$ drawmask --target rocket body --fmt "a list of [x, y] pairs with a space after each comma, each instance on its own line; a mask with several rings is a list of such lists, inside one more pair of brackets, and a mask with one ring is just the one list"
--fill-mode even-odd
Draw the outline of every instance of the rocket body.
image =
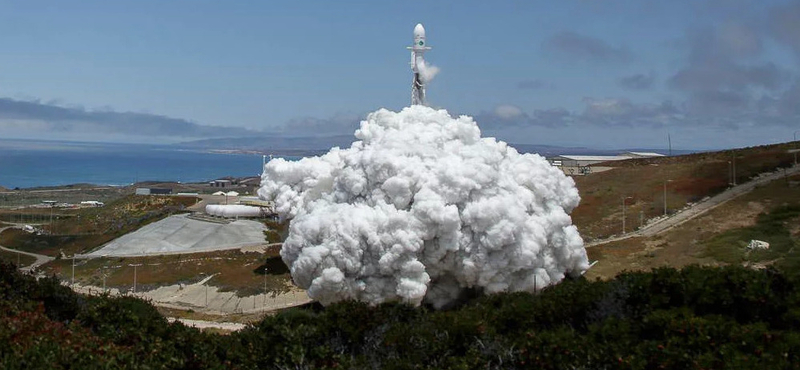
[[412, 89], [412, 94], [411, 105], [426, 105], [425, 92], [425, 81], [422, 75], [426, 67], [424, 59], [424, 52], [431, 49], [431, 48], [427, 46], [426, 41], [425, 30], [422, 24], [417, 24], [414, 29], [414, 42], [413, 46], [407, 48], [411, 50], [411, 61], [410, 63], [413, 74]]

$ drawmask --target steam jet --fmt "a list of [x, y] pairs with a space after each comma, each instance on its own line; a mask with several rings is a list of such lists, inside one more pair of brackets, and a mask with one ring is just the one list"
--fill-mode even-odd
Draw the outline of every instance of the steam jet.
[[406, 48], [411, 50], [411, 61], [410, 63], [413, 74], [411, 101], [411, 105], [426, 105], [425, 79], [420, 75], [423, 74], [426, 67], [424, 59], [424, 53], [431, 48], [426, 45], [426, 41], [425, 30], [422, 24], [417, 24], [414, 29], [413, 33], [414, 39], [414, 45]]

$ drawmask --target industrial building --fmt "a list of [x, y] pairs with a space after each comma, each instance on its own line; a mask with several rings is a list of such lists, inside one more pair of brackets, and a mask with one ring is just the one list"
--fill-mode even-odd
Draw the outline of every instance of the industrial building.
[[562, 169], [567, 175], [586, 175], [593, 171], [591, 166], [601, 163], [633, 159], [646, 158], [663, 157], [663, 154], [651, 152], [626, 152], [619, 155], [561, 155], [549, 158], [551, 164]]
[[660, 157], [664, 157], [665, 155], [659, 153], [651, 152], [627, 152], [622, 154], [622, 156], [627, 156], [633, 158], [649, 158]]
[[631, 159], [634, 157], [621, 155], [615, 156], [600, 156], [578, 155], [561, 155], [559, 156], [553, 157], [549, 160], [553, 165], [561, 167], [584, 167], [599, 163], [611, 161], [617, 161]]
[[209, 186], [214, 187], [224, 188], [231, 187], [233, 183], [232, 182], [231, 180], [227, 179], [219, 179], [209, 182]]
[[172, 189], [166, 188], [136, 188], [135, 190], [135, 194], [138, 195], [168, 195], [172, 194]]

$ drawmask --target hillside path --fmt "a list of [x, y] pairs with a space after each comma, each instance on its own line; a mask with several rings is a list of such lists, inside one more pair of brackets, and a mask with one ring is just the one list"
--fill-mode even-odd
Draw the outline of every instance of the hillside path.
[[646, 226], [634, 232], [628, 233], [624, 235], [606, 239], [598, 240], [586, 244], [585, 247], [588, 248], [609, 243], [623, 240], [634, 237], [651, 237], [662, 233], [686, 222], [732, 199], [736, 198], [749, 192], [758, 186], [789, 176], [800, 173], [800, 166], [796, 165], [783, 171], [779, 170], [775, 172], [760, 175], [756, 178], [750, 181], [730, 188], [714, 196], [687, 209], [662, 220]]
[[[0, 249], [6, 251], [31, 256], [36, 258], [36, 261], [32, 264], [26, 267], [21, 267], [19, 271], [28, 272], [40, 266], [55, 259], [49, 256], [27, 252], [0, 246]], [[10, 228], [15, 228], [13, 227], [4, 227], [0, 229], [0, 233]]]

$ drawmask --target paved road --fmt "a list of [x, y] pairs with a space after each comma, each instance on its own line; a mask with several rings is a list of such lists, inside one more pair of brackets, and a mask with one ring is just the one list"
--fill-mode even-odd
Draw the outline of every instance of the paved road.
[[[21, 267], [20, 270], [24, 272], [28, 272], [38, 267], [39, 266], [51, 261], [55, 258], [43, 255], [27, 252], [17, 250], [0, 246], [0, 249], [6, 251], [31, 256], [36, 258], [36, 261], [32, 264], [26, 267]], [[14, 227], [4, 227], [0, 229], [0, 234], [5, 230]]]
[[238, 331], [243, 329], [247, 326], [245, 324], [229, 322], [218, 322], [199, 320], [186, 319], [180, 318], [168, 317], [168, 322], [173, 322], [178, 321], [184, 324], [184, 325], [194, 327], [199, 329], [214, 328], [230, 331]]
[[634, 237], [649, 237], [657, 235], [671, 229], [708, 211], [730, 200], [745, 194], [752, 190], [756, 187], [800, 172], [800, 166], [793, 166], [785, 171], [781, 170], [773, 173], [762, 175], [751, 181], [733, 187], [703, 202], [699, 203], [688, 209], [655, 223], [646, 226], [634, 232], [629, 233], [622, 236], [594, 241], [585, 245], [587, 248], [612, 242], [623, 240]]

